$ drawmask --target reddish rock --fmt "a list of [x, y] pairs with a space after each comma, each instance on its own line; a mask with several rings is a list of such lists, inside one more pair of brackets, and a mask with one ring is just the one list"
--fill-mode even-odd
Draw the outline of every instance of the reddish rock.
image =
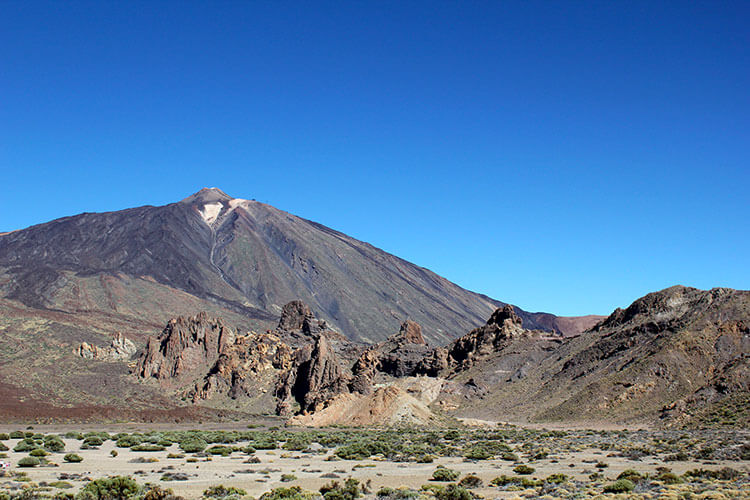
[[145, 350], [137, 363], [135, 372], [139, 377], [146, 378], [151, 377], [177, 385], [182, 381], [205, 371], [208, 366], [213, 366], [221, 354], [235, 342], [236, 332], [225, 325], [221, 318], [210, 318], [204, 311], [195, 316], [190, 318], [180, 317], [171, 319], [158, 338], [149, 337]]

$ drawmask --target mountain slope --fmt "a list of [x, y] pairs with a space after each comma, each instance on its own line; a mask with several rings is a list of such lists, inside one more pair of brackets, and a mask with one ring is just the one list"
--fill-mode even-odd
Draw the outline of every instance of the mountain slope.
[[[497, 420], [652, 422], [661, 417], [667, 423], [687, 423], [721, 415], [724, 406], [745, 407], [744, 411], [732, 416], [732, 425], [746, 425], [750, 419], [747, 407], [750, 395], [750, 292], [719, 288], [706, 291], [678, 286], [643, 296], [625, 310], [618, 309], [611, 316], [580, 336], [566, 339], [550, 337], [541, 333], [507, 336], [498, 349], [467, 367], [448, 374], [451, 383], [446, 386], [440, 406], [462, 415]], [[464, 342], [459, 338], [453, 345]]]
[[[4, 297], [34, 308], [67, 312], [133, 316], [144, 310], [153, 313], [148, 322], [159, 325], [182, 311], [169, 310], [164, 297], [185, 292], [205, 309], [216, 308], [244, 317], [249, 326], [271, 326], [284, 304], [295, 299], [303, 300], [335, 327], [352, 339], [373, 342], [385, 339], [404, 319], [411, 318], [424, 326], [426, 339], [441, 344], [480, 324], [500, 302], [463, 289], [436, 274], [341, 233], [258, 202], [231, 198], [218, 189], [205, 189], [177, 203], [159, 207], [147, 206], [115, 212], [76, 215], [0, 236], [0, 292]], [[556, 328], [548, 315], [520, 312], [526, 327], [538, 327], [537, 318], [544, 319], [545, 327]]]

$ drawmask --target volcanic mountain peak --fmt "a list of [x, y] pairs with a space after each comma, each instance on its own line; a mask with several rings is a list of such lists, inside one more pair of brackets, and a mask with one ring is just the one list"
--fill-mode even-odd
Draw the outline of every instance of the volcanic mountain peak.
[[196, 204], [218, 202], [228, 202], [234, 199], [219, 188], [213, 187], [209, 188], [205, 187], [204, 188], [182, 200], [181, 203]]

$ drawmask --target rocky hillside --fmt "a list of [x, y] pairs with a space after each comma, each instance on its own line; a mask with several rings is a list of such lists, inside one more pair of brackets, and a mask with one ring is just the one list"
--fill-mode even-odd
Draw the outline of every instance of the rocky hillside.
[[[484, 354], [480, 360], [458, 370], [449, 365], [440, 373], [449, 379], [440, 401], [441, 407], [461, 415], [496, 419], [550, 421], [661, 421], [666, 424], [691, 423], [735, 424], [748, 422], [750, 347], [750, 292], [725, 289], [705, 291], [683, 287], [673, 287], [643, 297], [624, 310], [619, 309], [588, 332], [570, 339], [556, 338], [540, 332], [513, 336]], [[453, 347], [467, 342], [459, 338]], [[727, 407], [740, 410], [726, 412]]]
[[[80, 323], [83, 317], [111, 336], [117, 331], [142, 338], [143, 328], [123, 328], [126, 324], [161, 326], [170, 318], [203, 310], [231, 321], [238, 326], [263, 330], [274, 323], [285, 303], [300, 298], [335, 328], [351, 339], [369, 342], [382, 341], [407, 318], [422, 324], [426, 338], [433, 343], [445, 343], [480, 323], [501, 303], [461, 288], [435, 274], [329, 228], [252, 200], [234, 199], [216, 188], [204, 189], [180, 202], [158, 207], [148, 206], [107, 213], [87, 213], [0, 235], [0, 299], [23, 305], [27, 310], [54, 311], [67, 314]], [[570, 330], [571, 321], [558, 323], [553, 315], [519, 312], [527, 327]]]

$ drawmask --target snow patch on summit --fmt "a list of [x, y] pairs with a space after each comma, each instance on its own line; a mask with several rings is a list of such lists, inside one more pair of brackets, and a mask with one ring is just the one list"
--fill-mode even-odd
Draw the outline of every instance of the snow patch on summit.
[[206, 223], [210, 225], [216, 220], [223, 206], [223, 204], [219, 202], [214, 203], [209, 203], [204, 205], [203, 209], [199, 211], [200, 214]]

